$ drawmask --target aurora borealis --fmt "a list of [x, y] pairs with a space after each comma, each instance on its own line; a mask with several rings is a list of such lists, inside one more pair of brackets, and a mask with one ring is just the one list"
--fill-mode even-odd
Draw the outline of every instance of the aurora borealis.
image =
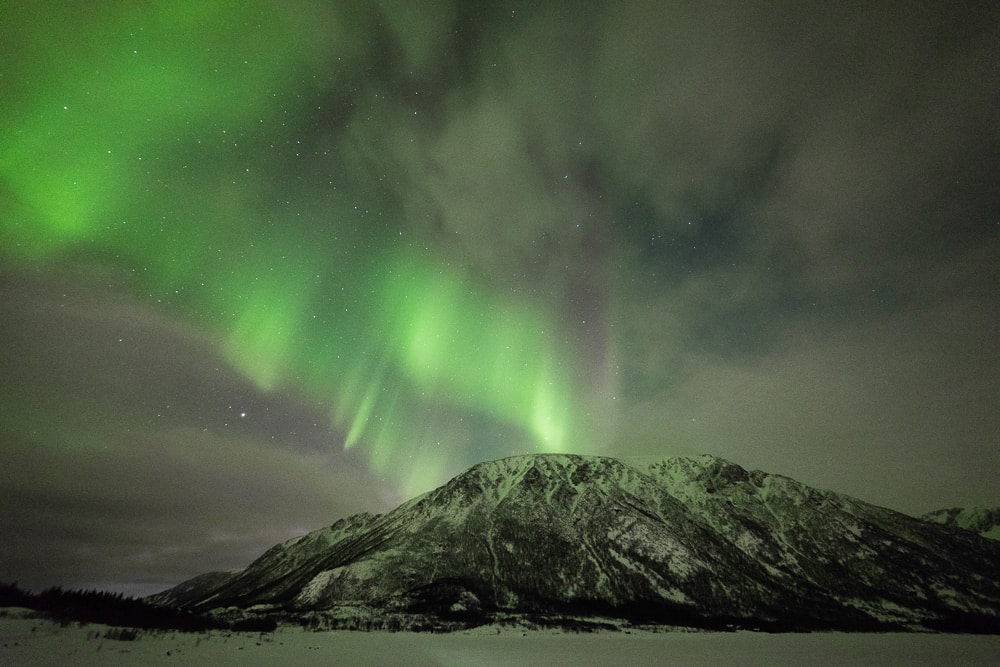
[[863, 7], [761, 3], [728, 8], [645, 3], [343, 2], [249, 2], [103, 3], [8, 2], [0, 6], [0, 464], [4, 512], [0, 580], [152, 590], [207, 570], [240, 566], [275, 542], [357, 511], [382, 511], [482, 460], [531, 451], [650, 457], [707, 452], [912, 513], [961, 504], [995, 504], [1000, 402], [1000, 177], [1000, 17], [984, 4], [869, 3]]

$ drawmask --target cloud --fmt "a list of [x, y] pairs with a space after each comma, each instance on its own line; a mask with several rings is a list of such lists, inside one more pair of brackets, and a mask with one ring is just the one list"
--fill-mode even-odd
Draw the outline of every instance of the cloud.
[[132, 434], [91, 449], [69, 441], [58, 446], [7, 439], [4, 458], [10, 477], [0, 490], [7, 510], [3, 519], [4, 532], [19, 539], [5, 551], [0, 568], [7, 572], [32, 572], [34, 586], [49, 584], [78, 585], [79, 581], [142, 582], [165, 585], [201, 572], [243, 566], [274, 544], [359, 511], [385, 509], [400, 500], [369, 478], [362, 467], [343, 457], [294, 454], [243, 436], [227, 438], [198, 429], [178, 429]]
[[0, 489], [5, 509], [2, 533], [18, 537], [3, 553], [0, 571], [33, 573], [25, 585], [79, 585], [81, 581], [144, 582], [153, 588], [205, 571], [243, 565], [273, 544], [358, 511], [384, 510], [401, 499], [341, 449], [342, 436], [332, 431], [325, 411], [300, 397], [262, 393], [226, 364], [211, 336], [118, 294], [72, 282], [21, 282], [8, 278], [0, 289], [0, 302], [7, 317], [0, 348], [0, 367], [10, 384], [4, 394], [2, 442], [5, 472]]
[[[634, 3], [588, 14], [558, 3], [531, 11], [530, 20], [493, 23], [478, 36], [477, 56], [439, 101], [440, 123], [421, 127], [400, 114], [386, 117], [390, 131], [379, 155], [390, 154], [408, 227], [445, 259], [490, 283], [531, 294], [563, 314], [568, 337], [589, 365], [587, 406], [598, 434], [618, 433], [615, 444], [587, 443], [596, 450], [675, 453], [681, 449], [708, 449], [892, 505], [916, 509], [931, 496], [947, 504], [948, 482], [979, 477], [974, 460], [990, 456], [988, 402], [997, 396], [988, 342], [973, 331], [994, 331], [1000, 198], [992, 184], [1000, 166], [995, 144], [998, 23], [972, 5], [758, 6], [720, 7]], [[906, 475], [883, 476], [884, 466], [907, 466]], [[583, 320], [603, 322], [599, 335], [584, 329]], [[910, 475], [922, 492], [894, 484]], [[954, 463], [953, 447], [967, 454], [968, 465]], [[362, 143], [374, 146], [378, 130], [369, 129]]]
[[620, 438], [610, 449], [626, 454], [711, 452], [754, 468], [783, 473], [810, 484], [852, 494], [869, 501], [910, 512], [926, 512], [937, 506], [994, 503], [986, 472], [1000, 462], [994, 444], [1000, 420], [990, 408], [1000, 389], [1000, 361], [993, 341], [998, 325], [995, 314], [983, 300], [969, 299], [918, 311], [902, 312], [879, 321], [832, 328], [814, 325], [796, 326], [779, 351], [757, 358], [725, 359], [703, 353], [679, 353], [684, 369], [670, 385], [627, 406]]

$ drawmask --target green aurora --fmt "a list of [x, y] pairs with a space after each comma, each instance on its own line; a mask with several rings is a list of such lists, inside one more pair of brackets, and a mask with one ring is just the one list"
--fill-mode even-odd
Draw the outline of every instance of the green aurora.
[[[302, 174], [291, 176], [270, 164], [275, 156], [303, 150], [286, 123], [290, 85], [315, 56], [296, 23], [272, 3], [180, 3], [43, 16], [24, 6], [12, 22], [32, 28], [19, 35], [20, 66], [31, 72], [14, 111], [4, 114], [0, 169], [7, 197], [0, 228], [6, 260], [43, 269], [69, 260], [99, 267], [137, 295], [222, 336], [226, 358], [266, 392], [294, 386], [326, 402], [332, 425], [345, 433], [343, 447], [364, 449], [374, 470], [394, 478], [407, 495], [436, 484], [450, 447], [419, 444], [439, 438], [406, 429], [439, 404], [457, 405], [531, 436], [538, 451], [560, 452], [579, 434], [573, 412], [576, 375], [571, 347], [544, 303], [510, 297], [467, 277], [430, 251], [401, 241], [397, 220], [403, 213], [382, 195], [378, 214], [359, 215], [354, 204], [380, 195], [355, 182], [336, 144], [315, 162], [339, 177], [306, 213], [283, 206], [282, 193]], [[418, 451], [418, 470], [400, 464]], [[55, 52], [50, 38], [55, 33], [66, 39]]]

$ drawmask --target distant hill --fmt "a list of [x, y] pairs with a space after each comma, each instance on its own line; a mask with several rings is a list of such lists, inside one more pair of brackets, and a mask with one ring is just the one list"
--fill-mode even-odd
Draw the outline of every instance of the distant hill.
[[995, 540], [1000, 540], [1000, 507], [990, 508], [982, 508], [978, 507], [966, 508], [954, 507], [956, 508], [943, 509], [928, 513], [922, 516], [924, 520], [964, 529], [978, 533], [983, 536]]
[[814, 489], [784, 476], [753, 471], [712, 456], [680, 457], [638, 467], [613, 458], [566, 455], [528, 455], [479, 464], [441, 486], [383, 515], [359, 514], [274, 547], [240, 572], [200, 577], [150, 598], [154, 602], [221, 614], [271, 615], [320, 627], [452, 629], [517, 617], [552, 624], [600, 622], [593, 619], [717, 628], [876, 630], [934, 629], [1000, 633], [1000, 544], [835, 493]]

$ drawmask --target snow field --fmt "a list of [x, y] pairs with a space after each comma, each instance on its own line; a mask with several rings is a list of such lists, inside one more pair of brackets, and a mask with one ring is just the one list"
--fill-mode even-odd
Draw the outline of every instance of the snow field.
[[656, 665], [771, 665], [962, 665], [973, 667], [1000, 664], [1000, 636], [980, 636], [919, 634], [850, 634], [832, 633], [790, 634], [678, 632], [652, 632], [573, 634], [488, 627], [452, 634], [313, 632], [287, 626], [269, 634], [227, 632], [192, 633], [139, 631], [138, 639], [127, 641], [106, 638], [108, 626], [71, 624], [65, 627], [51, 621], [9, 615], [0, 619], [0, 663], [3, 667], [40, 666], [188, 666], [237, 664], [243, 667], [272, 665], [337, 666], [480, 667], [507, 665], [541, 666]]

